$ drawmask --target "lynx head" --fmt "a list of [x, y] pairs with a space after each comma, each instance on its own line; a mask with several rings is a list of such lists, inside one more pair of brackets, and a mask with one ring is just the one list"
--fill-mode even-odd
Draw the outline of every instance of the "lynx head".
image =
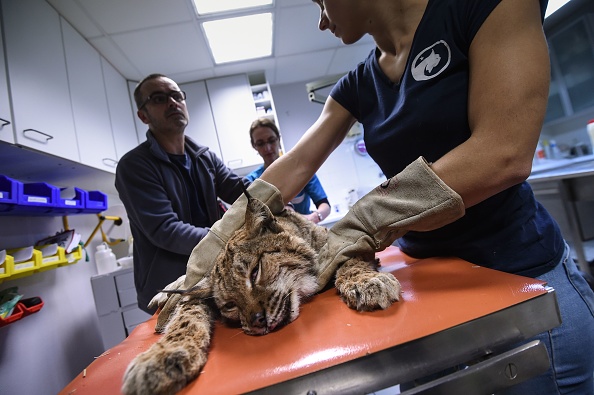
[[300, 226], [301, 217], [291, 212], [286, 212], [275, 218], [266, 205], [246, 194], [248, 201], [244, 226], [233, 235], [217, 259], [210, 278], [214, 300], [224, 319], [239, 324], [245, 333], [252, 335], [264, 335], [289, 323], [298, 318], [301, 301], [315, 292], [317, 285], [314, 268], [317, 254], [310, 244], [299, 235], [307, 230]]

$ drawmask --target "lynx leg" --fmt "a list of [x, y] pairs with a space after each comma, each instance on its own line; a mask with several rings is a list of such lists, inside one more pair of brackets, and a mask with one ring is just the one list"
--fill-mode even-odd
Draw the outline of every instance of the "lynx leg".
[[396, 278], [390, 273], [385, 273], [379, 272], [367, 262], [356, 258], [352, 258], [345, 262], [337, 271], [335, 285], [344, 302], [351, 308], [361, 311], [368, 311], [387, 308], [394, 302], [399, 300], [401, 291], [400, 284]]
[[210, 308], [198, 297], [180, 302], [166, 328], [163, 336], [145, 352], [137, 356], [128, 367], [125, 373], [123, 381], [122, 392], [127, 395], [145, 395], [149, 394], [162, 395], [174, 394], [183, 388], [192, 380], [196, 378], [206, 362], [211, 338], [212, 325]]

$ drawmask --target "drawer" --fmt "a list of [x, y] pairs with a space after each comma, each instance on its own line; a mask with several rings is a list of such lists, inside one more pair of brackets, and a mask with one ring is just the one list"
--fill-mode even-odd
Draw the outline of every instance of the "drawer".
[[[115, 277], [115, 280], [116, 286], [118, 290], [123, 289], [135, 288], [134, 279], [134, 275], [132, 269], [128, 269], [127, 271], [122, 273], [118, 273]], [[120, 269], [123, 270], [127, 270], [125, 269]]]
[[132, 271], [128, 271], [130, 272], [120, 274], [115, 277], [115, 281], [117, 294], [119, 299], [119, 303], [121, 307], [131, 306], [137, 304], [137, 295], [134, 283], [134, 276]]
[[124, 326], [128, 328], [133, 327], [149, 319], [152, 316], [138, 308], [132, 308], [122, 312], [124, 322]]

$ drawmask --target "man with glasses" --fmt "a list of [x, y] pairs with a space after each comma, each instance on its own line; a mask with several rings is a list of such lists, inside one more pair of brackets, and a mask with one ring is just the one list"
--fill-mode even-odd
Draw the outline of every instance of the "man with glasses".
[[173, 80], [162, 74], [151, 74], [143, 79], [135, 88], [134, 95], [139, 119], [148, 126], [147, 140], [123, 156], [117, 165], [115, 185], [128, 215], [134, 243], [134, 274], [139, 308], [151, 314], [156, 310], [148, 307], [151, 298], [159, 291], [185, 273], [188, 259], [193, 249], [206, 235], [213, 224], [222, 217], [223, 211], [219, 199], [232, 204], [243, 192], [242, 184], [248, 186], [249, 182], [236, 175], [207, 147], [198, 144], [183, 134], [189, 122], [185, 94]]

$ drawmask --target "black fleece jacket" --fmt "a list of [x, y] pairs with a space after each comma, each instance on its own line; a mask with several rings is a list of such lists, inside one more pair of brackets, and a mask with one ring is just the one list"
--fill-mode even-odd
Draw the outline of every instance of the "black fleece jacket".
[[[134, 274], [138, 303], [140, 308], [150, 313], [155, 313], [146, 307], [154, 295], [161, 289], [185, 273], [188, 258], [195, 245], [207, 234], [209, 228], [192, 225], [190, 201], [186, 182], [178, 167], [170, 159], [149, 130], [147, 134], [147, 140], [123, 156], [117, 165], [115, 185], [128, 216], [133, 238]], [[201, 189], [197, 192], [202, 195], [210, 226], [220, 218], [222, 213], [216, 198], [228, 203], [233, 203], [242, 193], [242, 182], [247, 186], [249, 182], [236, 175], [212, 152], [207, 147], [199, 145], [186, 136], [185, 141], [185, 150], [196, 169]]]

